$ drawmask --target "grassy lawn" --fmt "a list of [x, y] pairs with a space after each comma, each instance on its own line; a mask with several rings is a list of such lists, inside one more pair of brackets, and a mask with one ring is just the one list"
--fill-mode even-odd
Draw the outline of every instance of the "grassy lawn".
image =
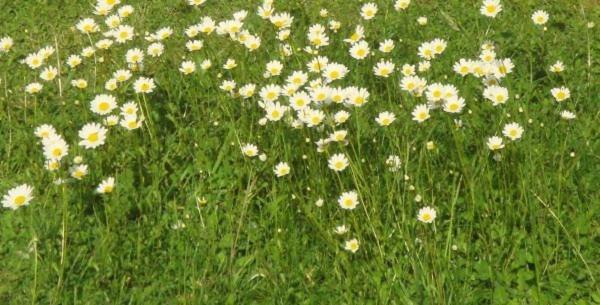
[[[413, 0], [406, 9], [394, 9], [394, 0], [371, 0], [379, 7], [373, 19], [361, 18], [361, 7], [370, 1], [342, 0], [274, 0], [274, 14], [287, 12], [293, 17], [286, 40], [279, 40], [275, 20], [257, 15], [261, 0], [208, 0], [197, 8], [182, 0], [123, 0], [108, 13], [134, 29], [134, 35], [122, 43], [108, 34], [107, 16], [94, 15], [95, 1], [57, 0], [2, 1], [0, 5], [0, 39], [11, 36], [14, 46], [0, 53], [0, 191], [5, 208], [0, 208], [0, 304], [577, 304], [600, 304], [600, 203], [599, 106], [600, 4], [593, 0], [501, 0], [502, 10], [493, 18], [481, 14], [482, 0]], [[184, 31], [208, 16], [218, 24], [244, 9], [243, 34], [201, 33], [192, 38]], [[300, 111], [285, 92], [289, 75], [300, 71], [309, 77], [294, 93], [306, 91], [310, 105]], [[102, 115], [92, 103], [104, 94], [116, 98], [117, 108]], [[329, 45], [317, 48], [308, 31], [321, 23]], [[446, 41], [446, 48], [430, 57], [418, 50], [437, 38]], [[355, 99], [360, 90], [345, 89], [345, 102], [336, 102], [334, 89], [355, 87], [369, 92], [365, 102]], [[320, 55], [329, 58], [325, 71], [315, 73], [306, 65]], [[280, 85], [279, 109], [268, 103], [268, 85]], [[388, 77], [376, 76], [373, 67], [388, 61], [396, 65]], [[77, 24], [84, 18], [94, 18], [98, 31], [85, 34]], [[31, 55], [52, 46], [40, 67], [31, 68]], [[400, 84], [415, 75], [427, 84], [409, 91]], [[336, 62], [349, 71], [339, 79], [325, 72]], [[110, 87], [116, 70], [128, 70], [133, 76]], [[535, 24], [531, 14], [541, 9], [550, 15], [545, 25]], [[462, 59], [470, 60], [468, 75], [462, 76], [452, 68]], [[57, 135], [44, 138], [35, 132], [43, 124], [52, 125]], [[138, 65], [126, 62], [135, 47], [146, 53]], [[173, 31], [169, 38], [149, 40], [150, 35], [167, 26]], [[151, 79], [156, 87], [145, 94], [138, 88], [141, 77]], [[33, 190], [23, 198], [8, 192], [23, 183]], [[359, 24], [364, 28], [364, 37], [353, 44], [347, 42]], [[165, 51], [153, 58], [147, 50], [152, 43], [161, 43]], [[107, 132], [82, 134], [84, 125], [91, 123]], [[63, 156], [54, 155], [58, 139], [69, 145]], [[275, 59], [283, 65], [282, 71], [264, 75]], [[357, 53], [360, 40], [371, 48], [363, 60]], [[430, 116], [422, 120], [412, 111], [426, 105]], [[439, 83], [445, 93], [456, 91], [436, 101], [434, 90]], [[243, 42], [260, 37], [260, 47], [253, 51]], [[340, 153], [347, 164], [336, 170], [332, 160]], [[395, 42], [389, 53], [378, 50], [385, 39]], [[70, 68], [68, 58], [79, 53], [83, 63]], [[450, 111], [451, 101], [465, 101], [463, 111]], [[255, 94], [243, 97], [245, 84], [256, 84]], [[185, 45], [192, 40], [202, 40], [199, 50], [191, 51]], [[58, 74], [45, 81], [44, 68], [55, 67]], [[185, 60], [197, 67], [191, 74], [181, 72]], [[519, 125], [523, 134], [505, 132], [511, 122]], [[380, 120], [389, 111], [396, 118], [386, 127]], [[563, 100], [552, 90], [567, 87], [569, 96]], [[137, 115], [119, 114], [128, 101]], [[39, 93], [26, 92], [32, 82], [44, 86]], [[109, 177], [114, 178], [114, 188], [98, 186]], [[564, 72], [550, 71], [557, 61], [564, 63]], [[501, 137], [503, 146], [490, 147], [493, 136]], [[80, 54], [91, 45], [97, 49], [87, 57]], [[506, 100], [498, 100], [499, 88], [507, 90]], [[233, 69], [224, 68], [229, 58], [237, 62]], [[226, 81], [235, 81], [235, 89], [227, 92]], [[127, 4], [134, 8], [129, 17], [122, 9]], [[102, 39], [109, 39], [112, 45], [101, 50]], [[499, 67], [508, 58], [515, 68]], [[102, 144], [90, 148], [91, 143], [100, 135]], [[340, 23], [339, 30], [330, 30], [332, 20]], [[414, 65], [415, 73], [405, 72], [404, 65]], [[72, 82], [79, 80], [88, 84], [78, 89]], [[256, 157], [246, 144], [257, 145]], [[121, 122], [111, 126], [109, 114]], [[329, 96], [321, 102], [319, 89]]]

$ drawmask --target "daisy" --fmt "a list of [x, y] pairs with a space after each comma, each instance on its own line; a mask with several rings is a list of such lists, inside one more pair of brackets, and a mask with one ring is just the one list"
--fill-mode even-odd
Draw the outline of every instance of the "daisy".
[[307, 108], [304, 112], [304, 120], [308, 127], [314, 127], [318, 126], [322, 123], [325, 118], [325, 114], [323, 111], [314, 109]]
[[402, 163], [400, 157], [396, 155], [391, 155], [386, 159], [385, 163], [386, 165], [389, 169], [389, 171], [394, 172], [398, 171], [401, 167]]
[[459, 97], [454, 97], [447, 99], [444, 104], [443, 109], [445, 112], [454, 113], [460, 113], [464, 107], [465, 105], [465, 101], [463, 98]]
[[250, 157], [254, 157], [257, 156], [259, 151], [256, 145], [252, 144], [245, 144], [241, 149], [243, 154], [246, 156]]
[[113, 95], [101, 94], [95, 97], [91, 102], [91, 111], [97, 114], [102, 115], [106, 115], [112, 112], [117, 106], [116, 99]]
[[12, 38], [7, 36], [0, 39], [0, 52], [4, 52], [5, 53], [10, 51], [14, 44], [14, 42]]
[[241, 96], [246, 99], [252, 97], [254, 94], [256, 89], [256, 85], [254, 84], [247, 84], [243, 86], [238, 90], [238, 91], [240, 95]]
[[126, 42], [132, 40], [135, 34], [134, 32], [134, 28], [132, 26], [126, 25], [120, 25], [120, 26], [116, 28], [113, 32], [113, 38], [114, 36], [116, 42], [121, 44]]
[[81, 20], [76, 24], [76, 28], [81, 32], [85, 34], [88, 34], [96, 32], [100, 29], [99, 28], [95, 21], [91, 18], [86, 18]]
[[270, 61], [272, 62], [267, 63], [266, 68], [267, 75], [272, 76], [280, 76], [283, 69], [283, 65], [280, 61], [276, 60]]
[[418, 214], [417, 219], [422, 222], [425, 223], [431, 223], [435, 220], [436, 216], [436, 210], [432, 208], [427, 206], [422, 208], [418, 211]]
[[137, 48], [133, 48], [135, 49], [131, 49], [126, 52], [126, 62], [130, 64], [138, 64], [142, 62], [144, 58], [144, 52]]
[[121, 69], [116, 71], [113, 74], [113, 78], [117, 80], [119, 82], [124, 82], [128, 80], [132, 77], [132, 72], [126, 69]]
[[493, 105], [495, 106], [506, 103], [508, 99], [509, 95], [507, 89], [499, 86], [493, 85], [484, 89], [483, 96], [492, 102]]
[[524, 130], [518, 123], [512, 122], [514, 123], [509, 123], [505, 125], [502, 132], [504, 136], [505, 136], [511, 140], [517, 140], [521, 138], [524, 131]]
[[205, 3], [207, 1], [205, 0], [189, 0], [187, 1], [189, 5], [194, 6], [199, 6]]
[[290, 173], [290, 169], [289, 165], [285, 162], [281, 162], [277, 164], [274, 169], [275, 175], [278, 177], [282, 177], [289, 174]]
[[481, 14], [488, 17], [495, 18], [498, 13], [502, 11], [502, 5], [500, 4], [500, 0], [484, 0], [482, 5], [480, 9]]
[[51, 66], [47, 67], [41, 71], [40, 78], [46, 81], [50, 81], [54, 79], [57, 75], [58, 74], [58, 70], [55, 68]]
[[370, 95], [366, 88], [363, 88], [349, 87], [346, 92], [347, 96], [347, 103], [356, 107], [360, 107], [367, 103]]
[[231, 92], [235, 89], [236, 85], [235, 81], [231, 80], [224, 80], [219, 88], [227, 92]]
[[346, 137], [348, 133], [346, 130], [338, 130], [331, 133], [330, 138], [329, 136], [330, 141], [337, 142], [346, 142]]
[[341, 194], [338, 200], [338, 204], [340, 205], [342, 209], [346, 209], [351, 210], [355, 208], [359, 204], [358, 197], [357, 193], [354, 191], [348, 191], [350, 192], [345, 192]]
[[339, 172], [343, 171], [349, 164], [349, 162], [347, 158], [344, 154], [336, 154], [332, 156], [331, 156], [328, 161], [328, 167], [333, 170]]
[[553, 64], [550, 68], [550, 71], [554, 73], [560, 73], [564, 71], [565, 70], [565, 66], [564, 65], [561, 61], [557, 61], [557, 62]]
[[162, 55], [164, 51], [164, 46], [162, 43], [158, 42], [157, 42], [149, 45], [147, 49], [147, 54], [152, 57], [158, 57]]
[[378, 8], [376, 4], [374, 3], [365, 3], [361, 8], [361, 12], [360, 14], [363, 19], [368, 20], [374, 18], [378, 10]]
[[113, 177], [108, 177], [101, 182], [96, 189], [96, 193], [102, 194], [106, 194], [110, 193], [114, 190], [114, 186], [115, 180]]
[[413, 120], [418, 121], [416, 122], [421, 123], [430, 118], [429, 109], [429, 107], [425, 104], [420, 104], [416, 106], [412, 112]]
[[380, 113], [379, 113], [378, 117], [374, 120], [381, 126], [389, 126], [396, 118], [394, 114], [390, 112], [385, 111]]
[[354, 44], [360, 41], [364, 36], [364, 29], [361, 25], [357, 25], [355, 30], [353, 34], [348, 39], [344, 39], [344, 42], [347, 42], [351, 44]]
[[31, 53], [33, 54], [29, 54], [25, 59], [25, 64], [26, 64], [32, 69], [36, 69], [42, 66], [44, 62], [44, 58], [42, 54], [40, 53]]
[[274, 103], [273, 102], [269, 102], [265, 104], [266, 118], [270, 121], [279, 121], [284, 115], [288, 108], [289, 107], [283, 106], [278, 102]]
[[207, 70], [212, 66], [212, 62], [210, 60], [206, 59], [207, 60], [203, 60], [201, 64], [201, 69], [203, 70]]
[[380, 51], [383, 53], [390, 53], [395, 47], [393, 40], [387, 39], [380, 43], [379, 47], [379, 51]]
[[454, 64], [453, 69], [456, 73], [462, 76], [465, 76], [472, 72], [472, 62], [463, 58], [462, 57], [459, 61]]
[[41, 139], [47, 139], [53, 136], [57, 135], [56, 131], [54, 127], [48, 124], [44, 124], [42, 125], [41, 125], [35, 129], [34, 134]]
[[487, 143], [488, 148], [493, 151], [498, 150], [504, 148], [503, 139], [497, 136], [493, 136], [488, 138]]
[[370, 50], [369, 46], [367, 42], [363, 40], [363, 41], [358, 42], [351, 47], [350, 51], [350, 55], [354, 58], [358, 60], [361, 60], [365, 58], [369, 55]]
[[555, 88], [551, 89], [551, 93], [557, 102], [561, 102], [569, 98], [570, 96], [570, 91], [568, 88], [564, 87], [559, 87], [561, 88]]
[[394, 71], [395, 66], [391, 61], [387, 61], [381, 60], [381, 61], [377, 63], [375, 67], [373, 69], [375, 75], [378, 76], [386, 78]]
[[426, 60], [430, 60], [434, 58], [436, 54], [434, 46], [431, 42], [424, 42], [419, 46], [418, 51], [418, 56]]
[[196, 71], [196, 64], [192, 61], [183, 61], [180, 66], [179, 71], [185, 75], [191, 74], [192, 73]]
[[327, 57], [319, 56], [314, 58], [307, 64], [307, 65], [309, 72], [315, 73], [319, 73], [328, 65], [329, 61]]
[[77, 55], [70, 55], [67, 59], [67, 65], [72, 68], [74, 68], [81, 64], [82, 63], [82, 59], [81, 56]]
[[79, 145], [87, 149], [93, 149], [104, 144], [106, 137], [107, 129], [101, 125], [96, 123], [88, 123], [82, 127], [82, 128], [79, 132], [79, 136], [82, 140], [79, 143]]
[[226, 70], [230, 70], [238, 66], [237, 65], [236, 60], [229, 58], [223, 66], [224, 69]]
[[398, 10], [403, 10], [407, 9], [410, 4], [411, 1], [409, 0], [396, 0], [394, 4], [394, 6], [395, 10], [400, 11]]
[[151, 78], [140, 77], [135, 81], [134, 85], [134, 89], [136, 93], [141, 93], [143, 94], [152, 93], [154, 89], [156, 86], [153, 79]]
[[328, 63], [323, 72], [323, 76], [330, 82], [344, 78], [348, 72], [348, 71], [347, 67], [341, 64], [335, 63]]
[[70, 172], [71, 177], [75, 179], [80, 180], [85, 176], [88, 174], [88, 166], [84, 164], [80, 164], [72, 167], [69, 172]]
[[105, 19], [105, 23], [109, 28], [113, 29], [117, 27], [121, 24], [121, 17], [117, 15], [111, 15]]
[[350, 116], [350, 113], [346, 111], [342, 110], [337, 112], [336, 112], [334, 116], [334, 120], [337, 126], [338, 125], [345, 123], [349, 118]]
[[560, 113], [561, 118], [567, 120], [572, 120], [576, 118], [576, 114], [570, 111], [565, 110]]
[[[119, 124], [123, 127], [128, 130], [133, 130], [138, 128], [141, 127], [143, 121], [143, 117], [138, 119], [137, 115], [125, 115], [119, 122]], [[109, 117], [108, 116], [107, 119], [107, 123], [109, 119]], [[110, 125], [112, 124], [107, 124]]]
[[30, 94], [35, 94], [39, 93], [43, 89], [43, 85], [37, 82], [36, 82], [28, 84], [25, 88], [25, 91]]
[[125, 5], [120, 8], [119, 7], [118, 13], [121, 18], [126, 18], [132, 14], [134, 10], [134, 8], [130, 5]]
[[53, 135], [43, 140], [43, 153], [47, 160], [54, 160], [59, 161], [68, 154], [69, 147], [62, 137], [58, 135]]
[[334, 230], [335, 233], [339, 235], [342, 235], [348, 232], [349, 228], [345, 225], [339, 225], [341, 226], [336, 226], [336, 228]]
[[3, 197], [2, 201], [3, 207], [8, 208], [15, 210], [21, 207], [29, 204], [32, 198], [33, 187], [26, 184], [22, 184], [9, 190]]
[[549, 19], [549, 14], [546, 12], [542, 10], [537, 10], [532, 14], [531, 18], [535, 25], [544, 25]]
[[202, 40], [191, 40], [186, 43], [186, 49], [190, 52], [192, 52], [197, 51], [202, 49], [204, 44]]
[[346, 241], [344, 245], [344, 249], [353, 253], [356, 253], [359, 249], [359, 245], [360, 247], [359, 241], [356, 239], [352, 239], [347, 241]]

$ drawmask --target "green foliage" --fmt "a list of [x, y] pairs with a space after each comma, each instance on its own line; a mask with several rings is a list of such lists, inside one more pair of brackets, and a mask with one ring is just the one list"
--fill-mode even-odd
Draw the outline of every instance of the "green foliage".
[[[600, 48], [595, 28], [588, 29], [587, 22], [600, 20], [600, 11], [595, 1], [502, 1], [506, 9], [494, 20], [479, 15], [479, 1], [414, 1], [406, 11], [395, 12], [392, 1], [377, 1], [380, 10], [374, 21], [359, 20], [361, 1], [275, 0], [276, 11], [287, 11], [295, 17], [290, 42], [296, 54], [288, 59], [280, 55], [273, 26], [256, 16], [257, 1], [209, 0], [200, 8], [191, 8], [183, 0], [163, 1], [129, 0], [136, 10], [127, 22], [139, 32], [134, 41], [101, 54], [103, 61], [96, 66], [87, 59], [79, 70], [65, 69], [61, 76], [64, 92], [49, 84], [37, 98], [26, 95], [23, 88], [38, 76], [19, 61], [43, 46], [56, 44], [63, 67], [67, 56], [78, 53], [90, 42], [73, 28], [78, 19], [91, 15], [89, 1], [57, 0], [6, 1], [0, 5], [0, 36], [9, 35], [15, 40], [14, 50], [0, 57], [0, 192], [26, 182], [36, 187], [32, 204], [19, 210], [0, 210], [0, 304], [496, 304], [600, 304], [598, 258], [600, 209], [598, 151], [598, 56]], [[219, 89], [222, 80], [233, 79], [240, 85], [252, 82], [263, 85], [264, 64], [278, 57], [288, 72], [304, 69], [311, 56], [302, 51], [309, 25], [337, 19], [343, 24], [324, 54], [351, 68], [343, 84], [368, 87], [372, 99], [365, 107], [352, 109], [347, 126], [350, 143], [319, 154], [314, 143], [326, 133], [308, 128], [293, 130], [281, 122], [263, 128], [256, 123], [265, 113], [252, 101], [231, 97]], [[91, 151], [76, 146], [77, 132], [85, 123], [97, 119], [87, 107], [116, 69], [125, 68], [124, 55], [129, 48], [148, 45], [143, 34], [168, 25], [176, 32], [165, 44], [165, 55], [146, 66], [143, 74], [155, 78], [157, 91], [147, 96], [152, 136], [145, 127], [132, 132], [114, 128], [106, 145]], [[390, 57], [399, 69], [403, 63], [418, 63], [417, 48], [421, 43], [438, 37], [448, 40], [448, 49], [434, 61], [426, 79], [456, 85], [472, 113], [461, 113], [462, 129], [445, 113], [436, 113], [422, 125], [411, 120], [411, 110], [423, 101], [399, 89], [400, 72], [387, 79], [373, 77], [372, 66], [384, 57], [374, 50], [382, 39], [393, 39], [397, 45]], [[483, 42], [494, 41], [500, 58], [512, 58], [516, 69], [503, 83], [512, 95], [507, 104], [497, 109], [481, 98], [481, 80], [456, 76], [451, 66], [461, 58], [476, 58]], [[229, 39], [212, 34], [201, 51], [190, 56], [185, 50], [183, 30], [208, 15], [219, 21], [242, 9], [249, 10], [246, 26], [263, 38], [260, 50], [251, 53]], [[46, 171], [39, 141], [33, 134], [34, 127], [50, 123], [71, 142], [70, 158], [81, 154], [91, 168], [84, 180], [55, 185], [57, 174]], [[495, 161], [484, 141], [514, 120], [526, 128], [523, 139], [504, 148], [501, 161]], [[360, 21], [375, 55], [360, 63], [352, 59], [341, 39], [349, 36]], [[337, 204], [338, 194], [351, 189], [360, 190], [361, 204], [354, 212], [342, 211]], [[197, 63], [211, 58], [214, 68], [185, 76], [178, 71], [183, 56]], [[327, 157], [341, 151], [350, 158], [350, 167], [338, 175], [327, 168]], [[269, 156], [266, 162], [242, 157], [239, 143], [256, 143]], [[105, 197], [92, 192], [100, 181], [111, 174], [117, 179], [116, 191]], [[416, 213], [423, 205], [435, 206], [438, 215], [434, 225], [417, 222]], [[534, 10], [543, 8], [552, 15], [546, 31], [530, 22]], [[398, 119], [388, 128], [379, 128], [373, 120], [380, 111], [393, 111]], [[559, 105], [551, 98], [550, 88], [569, 86], [572, 98]], [[121, 105], [125, 100], [140, 100], [129, 84], [114, 91]], [[272, 167], [284, 160], [292, 167], [291, 175], [276, 179]], [[402, 170], [391, 173], [384, 164], [389, 155], [401, 156]], [[352, 236], [360, 241], [360, 250], [353, 254], [343, 249], [344, 241]], [[69, 81], [83, 77], [91, 84], [85, 92], [72, 89]], [[548, 72], [548, 67], [560, 59], [568, 69], [559, 75]], [[235, 58], [239, 67], [228, 72], [220, 68], [228, 58]], [[568, 122], [560, 119], [560, 110], [574, 111], [578, 119]], [[351, 227], [347, 237], [333, 233], [340, 223]], [[331, 18], [319, 18], [319, 8], [328, 8]], [[415, 23], [419, 15], [429, 18], [426, 27]], [[435, 142], [434, 150], [425, 148], [428, 141]], [[323, 198], [323, 208], [314, 204]]]

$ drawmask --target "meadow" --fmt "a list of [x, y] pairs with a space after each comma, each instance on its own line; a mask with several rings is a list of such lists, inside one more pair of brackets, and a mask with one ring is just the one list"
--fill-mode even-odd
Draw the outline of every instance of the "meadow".
[[600, 304], [600, 175], [599, 106], [600, 4], [595, 0], [368, 0], [97, 0], [26, 0], [0, 2], [0, 304], [342, 304]]

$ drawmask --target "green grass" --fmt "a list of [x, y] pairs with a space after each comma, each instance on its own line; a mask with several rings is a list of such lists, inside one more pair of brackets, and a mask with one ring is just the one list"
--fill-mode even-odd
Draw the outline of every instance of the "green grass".
[[[348, 129], [349, 146], [331, 144], [326, 153], [318, 153], [314, 142], [331, 132], [333, 127], [293, 129], [281, 122], [257, 125], [264, 112], [257, 106], [258, 96], [245, 102], [218, 89], [222, 79], [234, 79], [239, 85], [252, 82], [260, 87], [271, 82], [281, 83], [291, 71], [303, 69], [311, 56], [301, 51], [288, 58], [279, 56], [274, 27], [255, 15], [259, 1], [211, 0], [197, 10], [182, 1], [124, 1], [137, 9], [126, 23], [134, 26], [138, 34], [171, 25], [176, 34], [165, 42], [166, 53], [158, 59], [147, 58], [142, 74], [156, 79], [157, 90], [147, 96], [153, 138], [145, 127], [131, 132], [114, 126], [105, 145], [90, 151], [77, 146], [79, 128], [100, 118], [89, 111], [89, 103], [116, 69], [125, 68], [124, 55], [129, 48], [148, 46], [142, 35], [101, 53], [104, 61], [96, 66], [89, 58], [76, 71], [64, 66], [66, 57], [89, 45], [88, 38], [72, 28], [82, 16], [92, 16], [89, 1], [61, 0], [27, 0], [0, 3], [0, 38], [8, 34], [16, 41], [13, 51], [0, 57], [0, 193], [25, 182], [35, 187], [34, 198], [27, 208], [0, 210], [0, 304], [600, 304], [599, 157], [598, 66], [600, 9], [595, 1], [502, 1], [505, 9], [493, 20], [479, 14], [480, 1], [414, 1], [407, 11], [395, 12], [391, 1], [377, 1], [380, 11], [374, 21], [359, 20], [360, 1], [275, 1], [275, 9], [294, 15], [291, 42], [294, 49], [306, 46], [306, 29], [312, 24], [336, 18], [343, 26], [322, 54], [349, 67], [351, 71], [339, 85], [369, 88], [370, 100], [363, 108], [348, 108], [352, 118], [341, 128]], [[437, 110], [423, 125], [411, 120], [412, 108], [425, 101], [400, 90], [398, 72], [388, 79], [373, 77], [372, 66], [383, 57], [375, 48], [385, 38], [396, 40], [396, 48], [389, 57], [397, 65], [420, 62], [415, 51], [422, 42], [444, 37], [449, 47], [422, 76], [430, 81], [454, 84], [467, 102], [467, 112], [454, 116]], [[494, 41], [499, 58], [511, 58], [517, 67], [502, 83], [512, 95], [507, 104], [496, 108], [482, 98], [482, 82], [471, 76], [463, 78], [452, 72], [452, 64], [462, 58], [476, 58], [484, 41]], [[244, 47], [216, 34], [204, 39], [205, 47], [191, 56], [185, 51], [182, 30], [207, 15], [220, 22], [243, 8], [249, 12], [245, 27], [262, 37], [261, 49], [249, 54]], [[68, 159], [81, 154], [91, 171], [83, 180], [54, 185], [56, 177], [67, 178], [66, 166], [56, 173], [45, 170], [42, 149], [32, 130], [44, 123], [52, 124], [71, 146]], [[55, 42], [61, 66], [62, 97], [56, 83], [45, 83], [44, 91], [34, 98], [22, 89], [39, 74], [18, 62], [28, 54]], [[524, 137], [501, 150], [502, 161], [495, 161], [484, 143], [489, 135], [500, 134], [504, 123], [516, 121], [525, 128]], [[350, 35], [357, 21], [363, 24], [374, 55], [359, 63], [351, 58], [342, 39]], [[211, 58], [214, 68], [185, 77], [177, 70], [183, 56], [197, 62]], [[361, 203], [354, 211], [341, 210], [336, 201], [341, 192], [357, 189]], [[339, 175], [327, 168], [328, 155], [342, 152], [349, 157], [351, 166]], [[269, 157], [266, 162], [242, 157], [238, 143], [253, 142]], [[282, 78], [263, 79], [265, 63], [278, 57], [285, 66]], [[116, 191], [103, 197], [93, 193], [97, 184], [111, 174], [117, 179]], [[435, 225], [417, 222], [417, 210], [426, 204], [437, 208]], [[531, 22], [530, 14], [538, 8], [551, 13], [546, 32]], [[398, 119], [387, 129], [376, 126], [374, 119], [380, 111], [393, 111]], [[559, 105], [553, 100], [549, 89], [565, 85], [570, 88], [572, 97]], [[129, 84], [114, 91], [120, 103], [139, 99]], [[292, 166], [291, 175], [276, 179], [272, 168], [283, 160]], [[401, 171], [387, 171], [384, 161], [393, 154], [403, 159]], [[355, 237], [362, 245], [355, 255], [343, 249], [344, 240]], [[86, 78], [91, 85], [83, 92], [69, 86], [73, 78]], [[549, 65], [561, 59], [568, 69], [559, 75], [548, 72]], [[227, 58], [237, 59], [238, 67], [230, 72], [220, 68]], [[559, 112], [566, 109], [578, 114], [575, 121], [560, 120]], [[340, 237], [332, 231], [341, 223], [351, 227], [348, 234]], [[418, 16], [428, 16], [427, 26], [417, 25]], [[329, 19], [319, 17], [319, 8], [329, 9]], [[461, 118], [464, 127], [456, 129], [453, 119]], [[425, 149], [428, 141], [435, 142], [435, 150]], [[314, 204], [321, 197], [325, 203], [321, 209]], [[172, 229], [180, 221], [186, 228]]]

